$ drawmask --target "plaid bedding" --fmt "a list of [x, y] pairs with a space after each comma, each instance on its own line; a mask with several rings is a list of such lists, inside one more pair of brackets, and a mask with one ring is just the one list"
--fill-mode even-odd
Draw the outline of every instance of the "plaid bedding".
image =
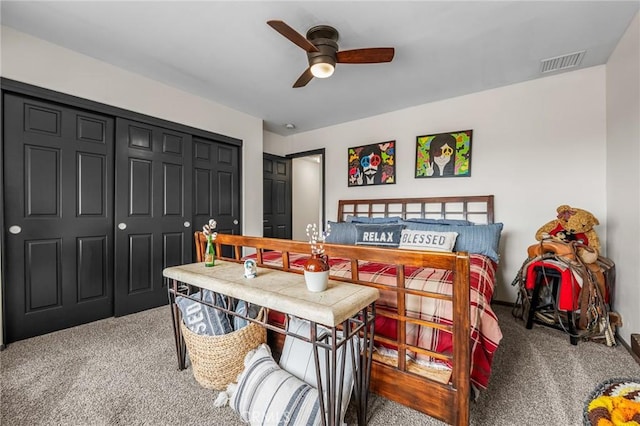
[[[490, 305], [494, 290], [497, 263], [484, 255], [470, 254], [471, 306], [470, 314], [472, 363], [471, 376], [472, 383], [483, 389], [488, 385], [493, 357], [502, 336], [497, 318]], [[381, 290], [381, 296], [375, 304], [380, 309], [396, 309], [396, 265], [360, 261], [359, 267], [360, 279], [389, 286], [390, 290]], [[406, 287], [421, 290], [451, 295], [452, 271], [412, 267], [405, 267]], [[452, 325], [453, 309], [451, 302], [425, 297], [409, 295], [406, 301], [407, 315], [413, 317], [448, 325]], [[430, 327], [407, 324], [406, 337], [407, 343], [412, 345], [446, 354], [452, 354], [452, 333]], [[351, 265], [349, 259], [329, 258], [331, 276], [351, 278]], [[381, 317], [381, 322], [376, 321], [376, 334], [395, 339], [395, 320]], [[265, 265], [282, 266], [281, 252], [273, 251], [264, 253], [263, 258]], [[290, 268], [302, 270], [309, 255], [290, 253]], [[418, 361], [434, 362], [432, 358], [417, 354]]]

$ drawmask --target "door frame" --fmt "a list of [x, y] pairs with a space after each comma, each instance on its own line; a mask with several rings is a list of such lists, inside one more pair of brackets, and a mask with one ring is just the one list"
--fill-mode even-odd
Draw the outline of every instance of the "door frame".
[[[321, 202], [322, 222], [323, 226], [326, 222], [326, 196], [325, 177], [326, 173], [325, 166], [325, 148], [318, 149], [312, 150], [289, 154], [284, 157], [292, 159], [297, 158], [306, 157], [314, 155], [319, 155], [320, 159], [321, 181]], [[295, 173], [292, 169], [292, 182], [295, 178]]]
[[[141, 122], [213, 140], [222, 143], [239, 146], [239, 172], [242, 177], [242, 152], [243, 140], [200, 129], [179, 123], [154, 117], [144, 114], [56, 91], [6, 78], [0, 76], [0, 102], [4, 103], [4, 94], [10, 93], [56, 103], [97, 113], [110, 116], [114, 119], [118, 117]], [[6, 324], [4, 291], [6, 284], [5, 272], [6, 268], [5, 246], [6, 232], [4, 212], [4, 207], [0, 211], [0, 223], [2, 230], [0, 244], [0, 350], [5, 346], [4, 340]], [[4, 120], [0, 120], [0, 173], [0, 205], [4, 206]], [[239, 208], [242, 213], [242, 184], [239, 190]], [[2, 110], [4, 115], [4, 104]]]

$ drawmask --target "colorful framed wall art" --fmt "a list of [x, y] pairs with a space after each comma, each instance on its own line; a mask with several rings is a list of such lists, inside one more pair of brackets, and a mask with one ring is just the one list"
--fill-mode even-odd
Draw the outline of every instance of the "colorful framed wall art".
[[348, 187], [388, 184], [394, 184], [396, 180], [395, 155], [395, 141], [388, 141], [382, 143], [372, 144], [358, 147], [348, 148]]
[[467, 177], [471, 176], [471, 154], [472, 130], [466, 130], [446, 133], [418, 136], [416, 140], [416, 155], [415, 178], [421, 178], [454, 177]]

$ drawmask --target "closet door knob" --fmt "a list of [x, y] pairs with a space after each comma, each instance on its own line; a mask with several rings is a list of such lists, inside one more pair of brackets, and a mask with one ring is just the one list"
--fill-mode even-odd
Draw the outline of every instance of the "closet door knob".
[[119, 222], [118, 227], [121, 230], [125, 230], [127, 227], [128, 226], [124, 223], [120, 223]]
[[233, 222], [234, 225], [237, 225], [239, 223], [237, 219], [234, 219]]
[[12, 234], [19, 234], [21, 231], [22, 230], [20, 226], [16, 225], [14, 225], [9, 227], [9, 232]]
[[191, 224], [190, 223], [189, 221], [185, 221], [184, 224], [184, 226], [185, 228], [189, 228]]

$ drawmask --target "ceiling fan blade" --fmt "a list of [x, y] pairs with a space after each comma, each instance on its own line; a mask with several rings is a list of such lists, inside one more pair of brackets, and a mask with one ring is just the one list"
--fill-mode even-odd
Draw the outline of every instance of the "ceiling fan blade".
[[286, 38], [303, 49], [308, 52], [319, 52], [319, 49], [303, 36], [284, 22], [279, 20], [271, 20], [266, 23]]
[[306, 86], [311, 80], [314, 76], [311, 72], [310, 68], [307, 68], [301, 75], [294, 84], [292, 88], [297, 88]]
[[358, 49], [342, 51], [337, 52], [336, 58], [336, 62], [341, 63], [363, 64], [368, 63], [375, 63], [390, 62], [394, 56], [394, 48], [364, 48], [362, 49]]

